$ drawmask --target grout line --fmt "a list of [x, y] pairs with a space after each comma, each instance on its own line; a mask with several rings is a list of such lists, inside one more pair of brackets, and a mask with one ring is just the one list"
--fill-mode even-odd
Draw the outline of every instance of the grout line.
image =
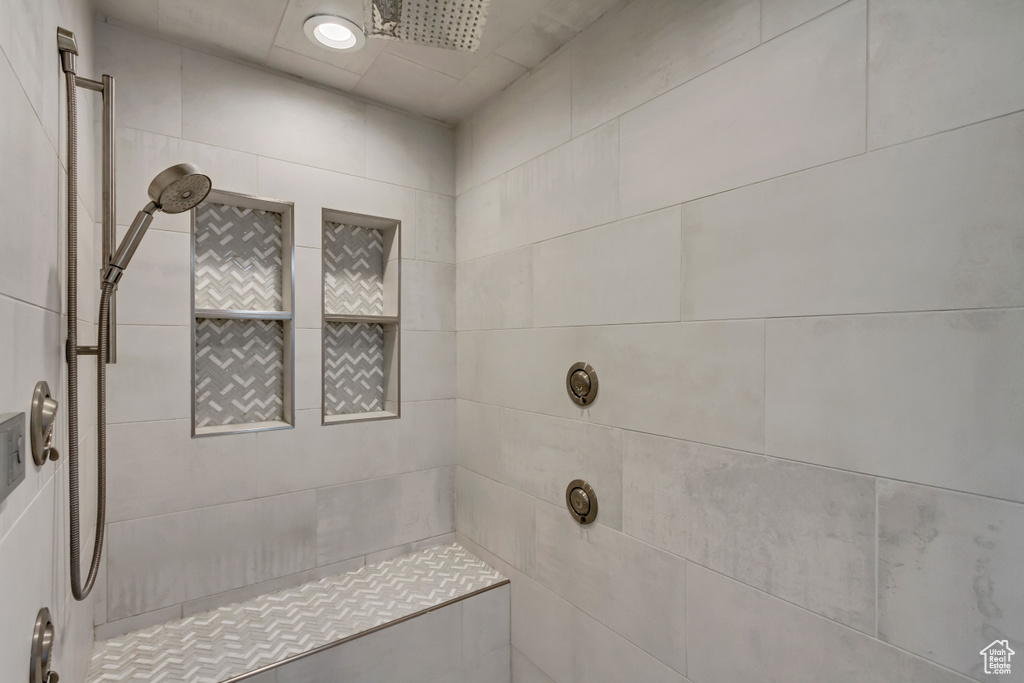
[[709, 325], [713, 324], [785, 320], [798, 320], [865, 317], [926, 315], [933, 314], [977, 313], [992, 312], [1013, 312], [1024, 311], [1024, 305], [1017, 306], [1005, 306], [923, 309], [884, 311], [871, 311], [840, 313], [825, 313], [747, 317], [694, 319], [681, 321], [675, 320], [654, 320], [612, 323], [583, 323], [571, 325], [546, 325], [530, 327], [479, 328], [455, 330], [458, 333], [494, 333], [533, 332], [543, 330], [571, 330], [601, 328], [615, 328], [631, 326]]
[[865, 0], [865, 13], [866, 17], [865, 34], [865, 136], [864, 149], [866, 154], [870, 149], [870, 68], [871, 64], [870, 55], [870, 16], [871, 0]]
[[874, 606], [874, 637], [878, 639], [879, 615], [879, 593], [880, 555], [879, 551], [880, 541], [879, 495], [879, 486], [880, 480], [877, 476], [874, 481], [875, 507], [874, 515], [875, 517], [875, 548], [874, 567], [875, 571]]
[[[865, 472], [829, 465], [805, 461], [773, 454], [754, 451], [651, 432], [599, 422], [584, 422], [575, 418], [501, 405], [458, 396], [455, 400], [503, 410], [520, 412], [556, 420], [571, 421], [586, 425], [590, 425], [663, 439], [713, 448], [736, 453], [762, 457], [787, 463], [791, 463], [886, 481], [889, 481], [935, 489], [952, 493], [983, 498], [997, 502], [1024, 506], [1024, 501], [1010, 499], [928, 483]], [[464, 469], [470, 469], [463, 465], [458, 465]]]

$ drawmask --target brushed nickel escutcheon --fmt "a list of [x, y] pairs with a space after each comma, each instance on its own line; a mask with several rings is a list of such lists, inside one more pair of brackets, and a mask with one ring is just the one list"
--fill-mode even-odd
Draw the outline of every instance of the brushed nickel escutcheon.
[[30, 667], [30, 683], [58, 683], [59, 675], [51, 670], [53, 649], [56, 637], [55, 630], [48, 608], [44, 607], [38, 612], [33, 633]]
[[569, 397], [576, 405], [587, 406], [593, 403], [597, 396], [598, 390], [598, 377], [595, 369], [586, 362], [577, 362], [570, 367], [566, 377], [566, 386]]
[[570, 482], [566, 490], [566, 504], [574, 520], [581, 525], [589, 525], [595, 521], [598, 510], [598, 503], [596, 494], [591, 486], [584, 480], [578, 479]]
[[31, 449], [34, 462], [38, 466], [43, 466], [48, 460], [57, 461], [59, 454], [57, 450], [52, 444], [55, 418], [58, 408], [58, 402], [51, 397], [48, 385], [45, 381], [39, 381], [35, 388], [32, 401], [30, 416], [30, 431]]

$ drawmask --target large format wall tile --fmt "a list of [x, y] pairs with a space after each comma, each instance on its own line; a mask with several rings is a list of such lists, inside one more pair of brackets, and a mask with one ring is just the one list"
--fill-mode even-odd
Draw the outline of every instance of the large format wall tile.
[[533, 322], [538, 327], [576, 325], [679, 321], [680, 305], [678, 284], [680, 280], [680, 213], [678, 207], [665, 210], [541, 243], [534, 247], [533, 282]]
[[402, 264], [402, 298], [403, 330], [454, 330], [456, 322], [456, 270], [454, 265], [421, 261], [408, 261]]
[[191, 429], [188, 420], [113, 424], [108, 429], [108, 461], [109, 495], [107, 521], [116, 522], [249, 499], [257, 496], [258, 470], [253, 467], [256, 436], [242, 434], [226, 439], [190, 439]]
[[257, 453], [261, 496], [346, 483], [445, 466], [453, 463], [454, 414], [453, 401], [404, 402], [399, 420], [367, 421], [322, 427], [320, 409], [297, 411], [295, 429], [264, 432], [257, 434]]
[[534, 512], [534, 499], [528, 495], [457, 466], [456, 471], [456, 527], [471, 540], [521, 571], [530, 571], [534, 563], [534, 539], [535, 535]]
[[622, 213], [625, 217], [862, 153], [865, 145], [865, 0], [858, 0], [733, 60], [622, 116], [620, 123], [620, 192]]
[[584, 479], [593, 486], [599, 497], [598, 522], [615, 529], [622, 530], [623, 450], [623, 435], [621, 431], [583, 422], [506, 409], [502, 416], [500, 464], [496, 472], [480, 472], [555, 505], [564, 505], [566, 486], [574, 479]]
[[[456, 199], [450, 196], [424, 192], [416, 192], [416, 212], [415, 257], [420, 260], [447, 263], [455, 263], [456, 217]], [[410, 256], [412, 243], [403, 239], [405, 254]]]
[[[576, 360], [587, 360], [599, 373], [601, 389], [596, 402], [586, 410], [590, 420], [603, 424], [744, 450], [760, 452], [763, 447], [764, 403], [764, 324], [761, 320], [736, 322], [663, 325], [618, 325], [580, 329]], [[561, 375], [547, 378], [561, 405], [574, 406], [566, 397], [563, 377], [571, 362], [560, 366]]]
[[415, 190], [379, 181], [371, 180], [291, 162], [260, 157], [258, 165], [259, 173], [259, 195], [294, 202], [295, 242], [297, 246], [318, 248], [322, 246], [322, 208], [367, 214], [402, 221], [403, 243], [403, 257], [410, 258], [409, 246], [405, 244], [405, 234], [415, 234], [417, 203]]
[[452, 468], [440, 468], [316, 490], [317, 565], [321, 565], [449, 532], [454, 528]]
[[[58, 164], [54, 151], [14, 73], [0, 53], [0, 95], [4, 103], [4, 114], [0, 122], [0, 146], [4, 151], [5, 162], [0, 180], [0, 205], [4, 206], [5, 239], [12, 241], [0, 251], [0, 292], [8, 296], [55, 311], [61, 311], [63, 277], [58, 272], [57, 263], [58, 245], [64, 242], [58, 219]], [[16, 165], [6, 159], [17, 160]]]
[[189, 50], [183, 52], [182, 103], [182, 133], [189, 139], [362, 176], [366, 167], [365, 124], [366, 105], [346, 97], [303, 85], [288, 79], [247, 68], [241, 65]]
[[456, 262], [461, 262], [504, 251], [527, 243], [527, 237], [504, 229], [501, 223], [501, 178], [496, 178], [471, 189], [459, 196], [456, 205]]
[[186, 327], [120, 326], [118, 330], [118, 362], [108, 368], [108, 423], [184, 418], [190, 417], [191, 407], [190, 329]]
[[843, 3], [846, 0], [761, 0], [761, 35], [762, 41], [767, 41]]
[[[117, 321], [119, 325], [164, 325], [187, 326], [191, 324], [191, 249], [189, 236], [183, 233], [151, 228], [138, 248], [119, 286], [116, 299]], [[86, 268], [87, 275], [91, 282], [79, 291], [97, 289], [95, 281], [96, 274], [94, 269]], [[119, 242], [128, 230], [119, 226], [117, 233]]]
[[675, 553], [755, 587], [872, 635], [875, 623], [875, 499], [874, 478], [633, 432], [626, 432], [623, 472], [623, 530], [629, 535]]
[[536, 577], [539, 582], [644, 650], [679, 672], [686, 670], [686, 649], [684, 643], [687, 619], [686, 598], [687, 563], [682, 559], [598, 524], [585, 528], [575, 523], [564, 507], [536, 501]]
[[472, 137], [471, 187], [487, 181], [569, 140], [571, 136], [570, 107], [570, 56], [566, 51], [554, 56], [528, 78], [521, 80], [473, 115], [467, 123]]
[[182, 106], [182, 48], [178, 45], [160, 40], [98, 20], [95, 24], [96, 53], [95, 58], [97, 72], [115, 76], [117, 123], [121, 126], [177, 137], [181, 136]]
[[377, 107], [369, 106], [367, 110], [366, 145], [366, 176], [370, 178], [427, 191], [450, 195], [455, 193], [454, 168], [454, 134], [449, 128], [404, 114]]
[[567, 398], [564, 379], [567, 368], [580, 359], [577, 350], [577, 330], [573, 328], [547, 328], [543, 329], [503, 330], [472, 332], [461, 332], [457, 335], [458, 391], [459, 398], [565, 417], [579, 417], [583, 412]]
[[533, 293], [534, 265], [532, 248], [526, 247], [458, 264], [456, 287], [457, 330], [517, 328], [530, 327], [533, 317]]
[[501, 229], [515, 235], [517, 242], [537, 242], [614, 220], [618, 214], [618, 121], [613, 121], [558, 147], [504, 174], [500, 179], [500, 211]]
[[721, 0], [717, 2], [704, 2], [700, 0], [637, 0], [602, 18], [572, 43], [572, 111], [573, 135], [579, 135], [758, 45], [759, 39], [760, 5], [753, 0]]
[[403, 332], [401, 341], [402, 397], [403, 402], [455, 398], [456, 363], [455, 332]]
[[456, 402], [456, 462], [461, 466], [496, 480], [499, 478], [502, 441], [502, 408], [481, 403], [459, 399]]
[[766, 441], [768, 454], [883, 476], [1024, 501], [1024, 473], [1018, 462], [1024, 445], [1024, 393], [1024, 356], [1020, 352], [1020, 341], [1024, 336], [1024, 310], [1000, 310], [773, 320], [767, 322]]
[[694, 681], [784, 681], [792, 683], [809, 683], [815, 681], [856, 681], [862, 683], [967, 683], [967, 679], [905, 652], [692, 563], [687, 574], [688, 618], [687, 646], [690, 654], [688, 677]]
[[108, 619], [114, 620], [312, 568], [316, 560], [315, 497], [312, 492], [302, 492], [110, 524], [108, 528]]
[[[1024, 644], [1024, 592], [1021, 588], [1021, 568], [1024, 564], [1024, 505], [898, 482], [882, 481], [879, 488], [879, 559], [878, 630], [879, 638], [980, 680], [985, 679], [980, 651], [995, 640], [1009, 639], [1011, 648], [1020, 651]], [[996, 468], [987, 470], [995, 477], [1001, 476]]]
[[[118, 223], [127, 226], [149, 200], [148, 187], [159, 172], [175, 164], [186, 162], [195, 164], [210, 177], [215, 189], [251, 195], [257, 195], [257, 155], [222, 148], [213, 144], [205, 144], [126, 127], [118, 126], [116, 133], [117, 171], [117, 194], [116, 211]], [[157, 213], [152, 228], [187, 233], [191, 232], [191, 211], [173, 215]]]
[[872, 149], [1024, 109], [1024, 79], [1018, 77], [1024, 68], [1024, 4], [1013, 0], [979, 3], [968, 0], [872, 0], [870, 16], [869, 143]]
[[1017, 115], [880, 151], [683, 205], [683, 319], [814, 315], [821, 314], [1024, 305], [1024, 223], [1020, 220], [1024, 207], [1024, 115]]

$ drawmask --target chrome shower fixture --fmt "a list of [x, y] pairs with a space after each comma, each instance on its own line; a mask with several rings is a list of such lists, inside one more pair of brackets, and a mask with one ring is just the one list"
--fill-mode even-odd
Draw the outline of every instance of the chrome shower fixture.
[[[116, 218], [115, 213], [114, 78], [105, 74], [100, 81], [78, 77], [75, 70], [78, 51], [74, 33], [58, 27], [57, 40], [67, 87], [67, 327], [66, 356], [68, 368], [68, 450], [70, 578], [72, 596], [81, 602], [90, 594], [98, 575], [104, 542], [106, 505], [106, 365], [116, 361], [114, 345], [116, 327], [114, 297], [118, 282], [142, 240], [157, 210], [172, 214], [190, 210], [206, 198], [211, 189], [211, 180], [191, 164], [179, 164], [162, 171], [150, 184], [148, 191], [151, 201], [136, 217], [118, 248], [114, 252]], [[79, 87], [103, 93], [103, 274], [100, 285], [97, 345], [81, 347], [78, 342], [78, 164], [77, 91]], [[82, 581], [79, 472], [80, 441], [78, 408], [79, 400], [79, 356], [97, 355], [96, 408], [97, 506], [93, 552], [87, 576]]]
[[167, 168], [155, 177], [148, 189], [151, 202], [137, 214], [120, 245], [108, 264], [102, 282], [116, 285], [142, 240], [152, 221], [155, 212], [159, 210], [169, 214], [176, 214], [192, 209], [205, 199], [212, 188], [212, 183], [209, 177], [201, 173], [194, 164], [184, 163]]
[[379, 37], [462, 51], [476, 51], [479, 46], [490, 0], [364, 0], [365, 34]]

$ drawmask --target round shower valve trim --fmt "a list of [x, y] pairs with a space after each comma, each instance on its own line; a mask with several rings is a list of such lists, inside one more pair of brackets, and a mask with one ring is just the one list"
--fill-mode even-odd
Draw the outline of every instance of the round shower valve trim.
[[566, 505], [574, 520], [581, 525], [589, 525], [595, 521], [598, 510], [598, 503], [596, 494], [591, 486], [584, 480], [579, 479], [571, 481], [566, 490]]
[[577, 362], [570, 367], [566, 377], [566, 386], [569, 397], [576, 405], [587, 406], [593, 403], [597, 396], [598, 390], [598, 378], [595, 369], [586, 362]]

